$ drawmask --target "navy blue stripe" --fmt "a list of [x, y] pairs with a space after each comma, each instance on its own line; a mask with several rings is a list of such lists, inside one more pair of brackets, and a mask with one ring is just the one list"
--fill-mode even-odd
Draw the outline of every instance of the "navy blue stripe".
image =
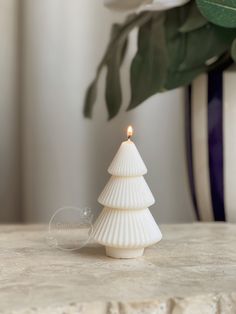
[[185, 109], [185, 124], [186, 144], [186, 154], [187, 158], [188, 176], [190, 188], [191, 196], [197, 220], [200, 220], [200, 218], [195, 191], [194, 173], [193, 168], [193, 162], [192, 141], [192, 115], [191, 104], [192, 88], [190, 85], [187, 89], [187, 94], [185, 104], [186, 104]]
[[214, 219], [217, 221], [225, 221], [224, 197], [223, 172], [223, 89], [222, 68], [217, 70], [211, 71], [208, 75], [208, 136], [209, 158], [209, 169], [210, 181], [212, 204], [214, 215]]

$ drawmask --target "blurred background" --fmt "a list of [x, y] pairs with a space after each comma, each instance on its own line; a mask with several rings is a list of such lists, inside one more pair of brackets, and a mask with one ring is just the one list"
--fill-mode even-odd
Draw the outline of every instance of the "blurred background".
[[[84, 119], [82, 110], [86, 88], [93, 78], [99, 61], [108, 42], [111, 23], [124, 20], [124, 14], [111, 12], [104, 7], [102, 1], [94, 0], [66, 0], [0, 0], [0, 36], [1, 40], [0, 61], [0, 209], [0, 222], [48, 222], [53, 213], [59, 208], [68, 205], [82, 207], [91, 207], [96, 215], [101, 208], [97, 201], [98, 196], [109, 178], [107, 169], [121, 142], [125, 139], [127, 126], [131, 124], [135, 131], [134, 140], [148, 169], [148, 173], [145, 178], [156, 199], [156, 203], [150, 210], [157, 221], [161, 223], [187, 222], [196, 220], [191, 198], [186, 157], [184, 111], [185, 89], [179, 89], [152, 97], [136, 109], [126, 112], [129, 96], [129, 76], [128, 69], [130, 60], [128, 55], [122, 67], [122, 82], [125, 95], [122, 110], [117, 117], [108, 122], [104, 97], [103, 80], [98, 84], [100, 91], [92, 120]], [[129, 48], [129, 55], [133, 54], [136, 45], [134, 37]]]

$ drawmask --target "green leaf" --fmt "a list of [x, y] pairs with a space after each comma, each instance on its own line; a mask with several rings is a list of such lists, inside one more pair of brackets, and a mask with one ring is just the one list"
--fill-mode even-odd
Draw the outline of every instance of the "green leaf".
[[169, 60], [169, 64], [168, 71], [176, 71], [181, 63], [184, 61], [186, 53], [186, 40], [187, 36], [186, 35], [179, 32], [179, 28], [183, 23], [186, 20], [188, 12], [188, 8], [187, 6], [180, 9], [172, 10], [166, 12], [165, 29], [166, 43], [168, 52]]
[[169, 71], [168, 73], [168, 77], [165, 84], [165, 89], [167, 90], [171, 90], [180, 87], [185, 86], [191, 84], [191, 83], [197, 76], [205, 71], [206, 71], [206, 66], [201, 66], [198, 68], [193, 69], [186, 71], [178, 71], [178, 70], [173, 72]]
[[[106, 102], [108, 111], [109, 119], [112, 119], [119, 111], [121, 106], [122, 100], [122, 95], [120, 79], [120, 67], [123, 61], [127, 47], [127, 37], [118, 43], [115, 51], [113, 56], [108, 59], [107, 64], [106, 88]], [[120, 30], [120, 26], [114, 23], [112, 32], [114, 37]]]
[[236, 1], [234, 0], [196, 0], [199, 9], [204, 16], [211, 22], [220, 26], [228, 28], [235, 28], [236, 26]]
[[168, 53], [166, 48], [165, 31], [164, 23], [165, 21], [165, 14], [163, 13], [154, 14], [152, 19], [140, 27], [138, 38], [138, 49], [131, 66], [131, 91], [132, 89], [131, 101], [128, 109], [131, 109], [135, 107], [152, 95], [162, 90], [167, 74], [168, 58]]
[[[127, 39], [129, 34], [134, 28], [144, 24], [152, 17], [152, 14], [148, 12], [143, 12], [137, 15], [135, 14], [128, 16], [127, 20], [121, 25], [120, 29], [116, 33], [112, 32], [110, 41], [108, 45], [107, 49], [97, 69], [96, 76], [92, 83], [90, 85], [86, 92], [84, 104], [84, 108], [83, 112], [85, 116], [90, 118], [92, 115], [92, 111], [96, 100], [97, 88], [97, 83], [99, 79], [102, 69], [106, 66], [108, 66], [108, 69], [111, 68], [111, 58], [117, 58], [116, 53], [116, 49], [117, 51], [119, 45], [122, 45]], [[116, 104], [111, 100], [109, 103], [109, 110], [112, 112], [112, 107], [113, 105], [118, 107], [117, 102]], [[108, 114], [113, 115], [112, 113]], [[114, 112], [118, 109], [114, 110]], [[110, 100], [110, 95], [109, 98]]]
[[[92, 111], [96, 98], [97, 88], [97, 84], [102, 68], [107, 66], [106, 89], [106, 100], [109, 118], [113, 117], [119, 112], [122, 100], [122, 94], [120, 80], [120, 68], [125, 53], [129, 33], [136, 25], [139, 29], [138, 38], [138, 48], [131, 65], [131, 101], [128, 109], [132, 109], [151, 96], [159, 92], [190, 84], [195, 77], [201, 73], [215, 68], [229, 59], [229, 49], [235, 59], [236, 51], [236, 44], [234, 40], [236, 37], [236, 29], [223, 27], [204, 21], [204, 25], [191, 19], [195, 16], [192, 12], [193, 3], [191, 2], [184, 6], [163, 12], [144, 12], [138, 15], [133, 15], [128, 17], [124, 24], [114, 26], [110, 41], [105, 54], [97, 70], [96, 76], [89, 88], [86, 95], [84, 111], [85, 116], [91, 116]], [[218, 60], [209, 65], [209, 60], [213, 59]]]
[[[182, 86], [190, 84], [199, 74], [205, 72], [210, 68], [207, 64], [208, 60], [214, 57], [218, 59], [229, 49], [232, 41], [236, 36], [236, 30], [219, 27], [208, 22], [203, 26], [192, 31], [186, 32], [180, 32], [179, 29], [188, 18], [190, 10], [188, 5], [184, 7], [168, 11], [156, 17], [159, 24], [154, 29], [154, 22], [155, 18], [141, 27], [139, 33], [138, 50], [131, 67], [131, 82], [132, 94], [131, 103], [128, 109], [132, 109], [155, 93], [176, 88]], [[199, 42], [204, 44], [199, 47]]]
[[[183, 62], [179, 66], [179, 70], [184, 70], [184, 71], [200, 67], [206, 63], [210, 59], [214, 57], [218, 57], [228, 49], [236, 35], [236, 30], [222, 28], [210, 23], [196, 31], [186, 34], [186, 49], [185, 58]], [[197, 48], [200, 42], [205, 43], [201, 47]]]
[[96, 100], [97, 92], [97, 79], [95, 79], [90, 85], [87, 90], [86, 93], [85, 100], [85, 104], [83, 109], [83, 113], [85, 117], [91, 117], [92, 115], [93, 106], [94, 106]]
[[236, 63], [236, 39], [234, 39], [234, 40], [231, 47], [231, 54], [232, 58]]
[[206, 19], [200, 12], [196, 5], [196, 3], [197, 2], [193, 1], [190, 3], [190, 7], [189, 12], [187, 18], [183, 24], [179, 29], [180, 32], [188, 32], [199, 29], [200, 28], [207, 24], [208, 22]]
[[[182, 23], [187, 20], [190, 12], [189, 8], [186, 6], [175, 10], [171, 10], [166, 13], [166, 21], [165, 25], [166, 33], [166, 38], [169, 56], [169, 60], [168, 74], [165, 83], [164, 90], [170, 90], [182, 86], [190, 84], [195, 77], [206, 70], [205, 64], [201, 64], [198, 68], [191, 68], [191, 67], [184, 69], [180, 69], [180, 65], [184, 63], [187, 55], [192, 55], [189, 51], [190, 48], [188, 43], [193, 34], [199, 34], [198, 30], [193, 32], [183, 33], [179, 31], [179, 26], [184, 24]], [[193, 62], [195, 61], [196, 48], [194, 49]]]

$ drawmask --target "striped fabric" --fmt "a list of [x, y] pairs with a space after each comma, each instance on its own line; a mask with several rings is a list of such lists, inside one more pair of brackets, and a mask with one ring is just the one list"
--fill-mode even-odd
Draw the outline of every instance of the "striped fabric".
[[217, 69], [207, 74], [203, 74], [196, 79], [188, 91], [188, 98], [186, 102], [186, 121], [187, 151], [190, 185], [193, 203], [195, 208], [197, 218], [202, 221], [236, 221], [236, 165], [236, 125], [236, 69], [232, 66], [225, 69]]

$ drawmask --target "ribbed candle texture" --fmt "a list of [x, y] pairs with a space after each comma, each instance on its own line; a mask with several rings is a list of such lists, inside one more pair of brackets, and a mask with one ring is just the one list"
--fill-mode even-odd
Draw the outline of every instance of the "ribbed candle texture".
[[105, 206], [94, 225], [93, 234], [95, 241], [105, 246], [107, 255], [114, 258], [134, 258], [143, 255], [144, 248], [160, 241], [162, 237], [160, 230], [148, 208], [150, 206], [154, 204], [155, 200], [143, 176], [147, 173], [147, 169], [135, 145], [131, 140], [123, 142], [107, 171], [112, 175], [99, 197], [98, 202]]

